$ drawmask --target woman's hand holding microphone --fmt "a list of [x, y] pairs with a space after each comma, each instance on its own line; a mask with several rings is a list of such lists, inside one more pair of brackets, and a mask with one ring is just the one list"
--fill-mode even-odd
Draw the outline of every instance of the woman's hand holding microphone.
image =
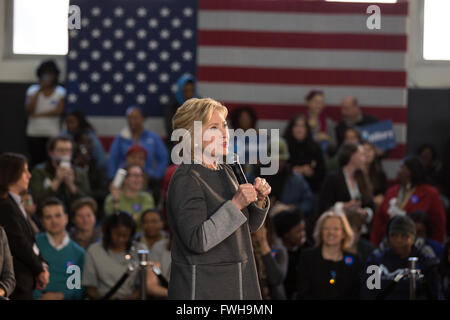
[[240, 210], [246, 207], [254, 201], [258, 207], [263, 208], [267, 197], [270, 193], [271, 189], [270, 185], [266, 181], [266, 180], [259, 177], [258, 176], [255, 180], [253, 185], [249, 183], [240, 185], [236, 193], [231, 200], [236, 207]]

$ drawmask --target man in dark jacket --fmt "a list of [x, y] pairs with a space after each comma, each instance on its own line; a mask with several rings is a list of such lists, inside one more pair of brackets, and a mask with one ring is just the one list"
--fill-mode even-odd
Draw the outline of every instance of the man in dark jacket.
[[363, 113], [358, 105], [358, 102], [356, 98], [351, 96], [348, 96], [343, 99], [341, 103], [341, 112], [342, 120], [335, 126], [336, 134], [338, 145], [339, 147], [343, 142], [345, 137], [345, 133], [348, 128], [357, 127], [366, 125], [378, 122], [378, 119], [369, 115]]
[[[417, 268], [423, 276], [423, 279], [417, 280], [416, 299], [443, 299], [438, 271], [439, 259], [435, 256], [433, 251], [428, 246], [417, 247], [414, 243], [416, 232], [416, 228], [412, 219], [406, 216], [395, 216], [391, 221], [389, 227], [389, 246], [384, 249], [377, 249], [369, 257], [363, 272], [362, 281], [363, 279], [361, 297], [365, 299], [409, 300], [409, 278], [407, 274], [394, 285], [394, 279], [408, 268], [408, 257], [418, 257], [418, 261]], [[376, 284], [377, 281], [373, 281], [369, 278], [374, 274], [369, 272], [369, 266], [377, 266], [379, 271], [380, 281], [379, 280], [380, 287], [369, 289], [369, 284]]]
[[15, 290], [9, 297], [14, 300], [31, 300], [33, 288], [43, 290], [49, 281], [48, 267], [45, 263], [36, 244], [32, 227], [28, 221], [26, 212], [21, 203], [20, 194], [27, 191], [31, 175], [28, 170], [28, 166], [26, 158], [21, 155], [9, 153], [5, 153], [0, 156], [0, 224], [6, 232], [13, 261], [16, 284]]

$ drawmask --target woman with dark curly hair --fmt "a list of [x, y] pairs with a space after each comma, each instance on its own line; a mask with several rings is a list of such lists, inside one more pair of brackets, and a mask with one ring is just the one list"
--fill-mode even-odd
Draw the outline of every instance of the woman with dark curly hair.
[[28, 115], [27, 138], [28, 147], [31, 158], [30, 169], [35, 164], [42, 162], [47, 161], [46, 144], [49, 138], [58, 135], [60, 130], [60, 122], [59, 116], [64, 112], [64, 99], [67, 91], [62, 87], [58, 85], [58, 78], [60, 71], [54, 60], [49, 60], [42, 63], [38, 68], [36, 73], [39, 80], [39, 84], [34, 84], [27, 89], [26, 96], [26, 114]]
[[[130, 253], [136, 229], [136, 223], [130, 214], [124, 211], [119, 211], [110, 215], [104, 220], [103, 226], [103, 238], [102, 242], [92, 244], [87, 251], [85, 258], [82, 280], [82, 285], [85, 286], [87, 295], [92, 299], [100, 299], [113, 288], [123, 274], [127, 271], [129, 262], [126, 258]], [[137, 272], [132, 272], [127, 279], [112, 297], [112, 299], [127, 300], [139, 299], [139, 278]]]

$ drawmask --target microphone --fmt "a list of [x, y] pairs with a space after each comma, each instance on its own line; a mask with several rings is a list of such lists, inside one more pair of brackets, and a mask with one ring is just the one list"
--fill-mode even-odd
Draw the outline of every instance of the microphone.
[[248, 181], [244, 173], [241, 165], [239, 162], [239, 158], [237, 154], [234, 154], [233, 163], [231, 166], [239, 184], [247, 184], [248, 182]]

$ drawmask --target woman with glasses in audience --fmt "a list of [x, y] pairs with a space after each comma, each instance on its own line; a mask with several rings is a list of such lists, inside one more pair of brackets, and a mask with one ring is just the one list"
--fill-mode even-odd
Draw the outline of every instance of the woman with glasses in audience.
[[106, 215], [110, 214], [116, 211], [121, 210], [129, 212], [133, 217], [136, 223], [138, 223], [138, 230], [140, 230], [140, 217], [143, 211], [150, 208], [154, 208], [154, 199], [148, 192], [142, 191], [144, 187], [144, 173], [141, 167], [134, 165], [125, 167], [126, 172], [126, 176], [120, 189], [111, 184], [110, 189], [110, 193], [106, 198], [104, 206], [104, 211]]

